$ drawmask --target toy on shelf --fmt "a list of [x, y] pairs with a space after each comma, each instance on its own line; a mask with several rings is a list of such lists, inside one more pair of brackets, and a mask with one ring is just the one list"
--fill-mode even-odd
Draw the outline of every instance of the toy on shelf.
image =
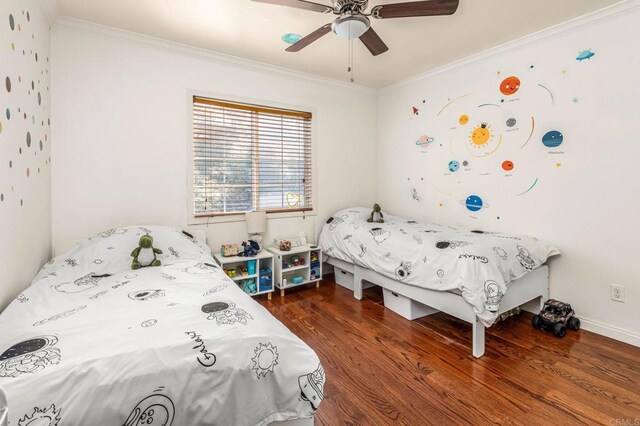
[[310, 260], [311, 262], [315, 262], [319, 260], [318, 259], [317, 252], [311, 252], [310, 255]]
[[282, 264], [282, 269], [288, 269], [292, 266], [286, 261], [283, 261]]
[[313, 267], [310, 271], [310, 279], [313, 280], [319, 279], [320, 277], [318, 270], [314, 268]]
[[247, 270], [249, 275], [254, 275], [256, 274], [256, 270], [257, 260], [251, 260], [247, 261]]
[[279, 245], [279, 249], [282, 251], [290, 251], [291, 249], [291, 241], [287, 240], [281, 240]]
[[238, 265], [236, 269], [238, 276], [244, 277], [249, 275], [246, 265], [240, 265], [239, 267]]
[[238, 245], [236, 244], [222, 244], [221, 247], [220, 252], [223, 257], [229, 257], [238, 255]]
[[292, 256], [289, 260], [293, 265], [294, 266], [299, 266], [300, 264], [300, 257], [298, 256]]
[[260, 268], [259, 274], [263, 276], [272, 274], [272, 270], [269, 268], [262, 268], [261, 270]]
[[235, 278], [237, 276], [236, 271], [235, 269], [224, 269], [224, 272], [231, 278]]
[[532, 324], [534, 328], [539, 328], [545, 331], [552, 331], [555, 336], [560, 338], [565, 336], [567, 328], [578, 331], [580, 327], [580, 320], [575, 316], [575, 312], [572, 308], [570, 304], [549, 298], [545, 303], [543, 308], [539, 314], [532, 317]]
[[243, 291], [247, 293], [252, 294], [256, 293], [258, 291], [254, 279], [248, 279], [243, 281], [240, 285]]
[[[304, 232], [301, 232], [301, 236], [293, 238], [288, 238], [274, 239], [274, 246], [279, 247], [282, 242], [288, 242], [292, 248], [302, 247], [306, 245], [307, 245], [307, 241], [306, 236]], [[286, 251], [288, 250], [285, 250], [281, 249], [281, 250]]]
[[259, 244], [255, 241], [254, 240], [250, 240], [248, 241], [242, 242], [243, 250], [243, 252], [238, 254], [238, 256], [245, 257], [252, 257], [257, 255], [261, 248]]
[[301, 284], [303, 281], [304, 283], [304, 277], [298, 275], [294, 275], [289, 278], [289, 279], [292, 284]]

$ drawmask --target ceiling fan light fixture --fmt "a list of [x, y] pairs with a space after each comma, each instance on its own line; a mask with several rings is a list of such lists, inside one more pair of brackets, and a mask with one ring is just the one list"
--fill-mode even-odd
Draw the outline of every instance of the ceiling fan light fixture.
[[370, 27], [370, 21], [366, 16], [360, 15], [346, 15], [348, 16], [341, 17], [334, 21], [332, 25], [332, 31], [339, 37], [349, 40], [358, 38], [364, 34]]

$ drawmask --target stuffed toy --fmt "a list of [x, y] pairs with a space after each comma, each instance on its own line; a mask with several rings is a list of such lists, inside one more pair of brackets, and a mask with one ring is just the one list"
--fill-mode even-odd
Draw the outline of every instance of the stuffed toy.
[[153, 238], [148, 234], [144, 234], [139, 241], [139, 246], [132, 251], [131, 255], [133, 259], [131, 267], [134, 270], [138, 269], [142, 267], [157, 266], [161, 266], [161, 261], [157, 259], [156, 254], [163, 254], [162, 250], [153, 247]]
[[291, 241], [289, 240], [281, 240], [279, 244], [279, 249], [282, 251], [290, 251], [292, 246]]
[[255, 241], [254, 240], [250, 240], [246, 242], [242, 242], [243, 249], [244, 251], [243, 252], [238, 254], [238, 256], [245, 257], [252, 257], [257, 255], [261, 248], [259, 244]]
[[384, 223], [384, 220], [383, 215], [381, 211], [381, 207], [377, 203], [373, 205], [373, 210], [370, 216], [367, 220], [367, 222], [372, 223]]

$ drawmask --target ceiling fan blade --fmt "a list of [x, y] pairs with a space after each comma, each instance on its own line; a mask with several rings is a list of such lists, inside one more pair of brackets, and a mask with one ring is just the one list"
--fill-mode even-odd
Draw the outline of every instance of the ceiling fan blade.
[[371, 27], [359, 38], [371, 53], [372, 55], [376, 56], [381, 54], [385, 52], [389, 49], [376, 32]]
[[285, 6], [307, 10], [316, 12], [325, 13], [330, 13], [334, 11], [333, 7], [322, 4], [309, 1], [305, 0], [252, 0], [258, 2], [271, 4], [276, 5]]
[[309, 45], [323, 36], [331, 32], [331, 22], [321, 27], [290, 46], [285, 51], [292, 52], [297, 52]]
[[374, 7], [371, 11], [372, 17], [380, 19], [427, 16], [450, 15], [456, 12], [459, 4], [459, 0], [424, 0], [410, 2], [379, 5]]

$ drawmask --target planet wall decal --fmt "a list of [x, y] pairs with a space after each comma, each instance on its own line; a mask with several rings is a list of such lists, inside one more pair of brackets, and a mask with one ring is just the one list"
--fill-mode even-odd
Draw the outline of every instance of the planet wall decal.
[[580, 62], [584, 60], [589, 59], [594, 56], [595, 56], [595, 53], [590, 49], [586, 49], [588, 50], [581, 51], [576, 58], [576, 60]]
[[521, 82], [516, 76], [511, 76], [506, 78], [501, 82], [500, 87], [500, 91], [503, 95], [508, 96], [515, 94], [519, 90]]
[[502, 168], [506, 171], [512, 171], [514, 168], [515, 167], [513, 162], [511, 161], [507, 160], [502, 163]]
[[488, 208], [489, 206], [483, 202], [482, 198], [476, 195], [469, 195], [465, 201], [463, 203], [468, 210], [472, 212], [476, 212], [484, 208]]
[[472, 195], [467, 198], [465, 205], [469, 211], [479, 211], [483, 206], [483, 202], [481, 198], [477, 196], [473, 195]]
[[563, 134], [557, 130], [553, 130], [546, 133], [542, 138], [542, 142], [545, 146], [549, 148], [553, 148], [557, 147], [563, 143]]
[[514, 127], [516, 125], [517, 121], [515, 118], [510, 118], [506, 121], [506, 125], [509, 127]]
[[434, 138], [426, 135], [422, 135], [416, 142], [416, 146], [417, 144], [418, 146], [430, 144], [434, 142]]
[[453, 160], [449, 162], [448, 167], [449, 171], [454, 172], [458, 171], [460, 167], [460, 163], [458, 161], [454, 160]]
[[294, 44], [303, 38], [301, 35], [294, 33], [285, 33], [281, 38], [281, 40], [288, 44]]

